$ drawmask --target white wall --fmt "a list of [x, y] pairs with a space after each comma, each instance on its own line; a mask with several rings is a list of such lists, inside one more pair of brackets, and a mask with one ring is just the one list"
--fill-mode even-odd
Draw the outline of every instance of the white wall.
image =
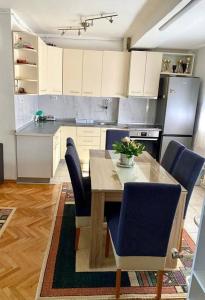
[[1, 9], [0, 14], [0, 142], [4, 144], [4, 167], [5, 179], [16, 179], [16, 147], [14, 131], [15, 129], [14, 99], [13, 94], [14, 89], [13, 76], [13, 70], [12, 47], [11, 19], [10, 10], [2, 11]]
[[195, 128], [194, 149], [196, 152], [204, 156], [205, 156], [205, 47], [200, 49], [199, 48], [197, 55], [197, 59], [195, 69], [195, 76], [197, 76], [201, 78], [201, 84], [200, 89], [198, 106], [197, 113], [197, 120]]

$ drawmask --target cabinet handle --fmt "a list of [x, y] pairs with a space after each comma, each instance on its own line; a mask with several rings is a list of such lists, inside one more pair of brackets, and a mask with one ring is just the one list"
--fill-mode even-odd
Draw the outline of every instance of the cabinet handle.
[[79, 94], [80, 92], [79, 91], [71, 90], [70, 89], [70, 93]]
[[131, 91], [131, 93], [138, 94], [142, 92], [139, 91]]
[[93, 92], [85, 91], [82, 93], [87, 94], [91, 94], [89, 95], [93, 94]]

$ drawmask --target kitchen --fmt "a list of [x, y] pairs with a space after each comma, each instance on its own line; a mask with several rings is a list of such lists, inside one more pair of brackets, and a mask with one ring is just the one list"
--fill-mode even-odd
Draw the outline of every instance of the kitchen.
[[[135, 139], [143, 139], [154, 158], [160, 160], [160, 148], [163, 148], [162, 155], [168, 142], [160, 147], [160, 136], [163, 125], [163, 120], [158, 121], [156, 117], [160, 111], [159, 104], [158, 93], [160, 74], [173, 71], [170, 61], [177, 64], [178, 73], [184, 74], [188, 77], [192, 75], [194, 57], [194, 53], [166, 53], [147, 51], [106, 51], [63, 49], [46, 45], [41, 39], [21, 32], [14, 32], [14, 55], [15, 85], [16, 91], [15, 100], [17, 131], [17, 174], [18, 181], [32, 181], [34, 177], [36, 182], [47, 181], [54, 176], [60, 160], [64, 158], [66, 148], [65, 137], [70, 135], [77, 143], [81, 162], [88, 165], [90, 149], [104, 149], [105, 143], [105, 130], [99, 128], [103, 126], [122, 128], [132, 128], [131, 137]], [[45, 123], [41, 122], [24, 126], [24, 106], [29, 104], [36, 106], [36, 111], [42, 111], [58, 120]], [[191, 123], [194, 124], [199, 85], [199, 79], [196, 92], [189, 101], [185, 99], [185, 107], [194, 101]], [[35, 62], [37, 54], [39, 63], [31, 67], [32, 72], [29, 72], [29, 67], [23, 63], [18, 63], [20, 58], [23, 54], [26, 59]], [[29, 94], [40, 93], [33, 99], [25, 100], [22, 90]], [[31, 45], [32, 49], [25, 51], [24, 40]], [[181, 61], [187, 62], [183, 73]], [[83, 129], [83, 125], [91, 126], [95, 128]], [[178, 93], [185, 94], [186, 90], [179, 89]], [[43, 134], [43, 142], [41, 136], [33, 138], [35, 134], [39, 135]], [[192, 143], [191, 139], [186, 145], [190, 148]], [[40, 154], [44, 155], [45, 152], [47, 156], [40, 159]], [[188, 133], [193, 134], [193, 125]], [[183, 131], [179, 131], [177, 135], [183, 135]], [[91, 67], [95, 59], [95, 68]], [[30, 144], [36, 145], [31, 149]], [[190, 80], [185, 77], [184, 82]], [[69, 130], [69, 125], [74, 127]], [[46, 138], [46, 133], [51, 136]], [[22, 126], [26, 128], [18, 130]], [[165, 62], [169, 60], [169, 65]], [[39, 79], [34, 81], [34, 77]], [[82, 126], [78, 128], [74, 125]], [[35, 118], [32, 114], [31, 119]]]
[[[56, 200], [49, 194], [52, 189], [54, 195], [60, 182], [63, 188], [70, 180], [65, 159], [67, 146], [66, 141], [68, 137], [72, 138], [76, 146], [84, 176], [88, 176], [90, 168], [89, 164], [91, 151], [105, 151], [106, 129], [129, 130], [130, 139], [145, 144], [145, 149], [153, 158], [153, 166], [157, 167], [163, 157], [168, 144], [172, 140], [178, 141], [204, 157], [204, 72], [202, 62], [204, 58], [203, 34], [196, 36], [197, 41], [190, 38], [191, 34], [185, 31], [187, 25], [179, 26], [178, 19], [183, 20], [184, 24], [189, 24], [190, 14], [200, 15], [203, 7], [202, 0], [192, 6], [192, 1], [177, 1], [166, 3], [143, 1], [135, 4], [130, 0], [129, 15], [122, 3], [116, 7], [117, 13], [103, 15], [102, 8], [94, 9], [95, 13], [90, 13], [88, 8], [80, 21], [83, 28], [73, 29], [64, 15], [62, 22], [57, 18], [50, 23], [53, 27], [46, 27], [46, 17], [44, 26], [42, 16], [36, 28], [29, 19], [27, 13], [17, 7], [17, 11], [21, 17], [3, 5], [0, 13], [1, 35], [4, 42], [0, 46], [2, 50], [0, 53], [2, 70], [0, 85], [0, 103], [2, 115], [0, 130], [0, 161], [5, 161], [0, 163], [0, 181], [4, 179], [1, 196], [4, 201], [8, 198], [8, 206], [16, 206], [18, 201], [12, 203], [4, 185], [10, 189], [15, 200], [15, 187], [21, 199], [27, 200], [31, 209], [35, 204], [29, 202], [33, 197], [39, 205], [43, 201], [50, 200], [48, 207], [53, 207]], [[190, 234], [196, 242], [197, 230], [191, 224], [195, 215], [201, 212], [204, 180], [203, 170], [197, 183], [202, 185], [196, 188], [196, 209], [190, 205], [190, 213], [185, 223], [185, 228], [190, 225]], [[196, 33], [200, 26], [200, 17], [197, 24], [193, 24], [192, 32]], [[175, 38], [176, 28], [180, 28], [180, 39]], [[80, 249], [76, 255], [82, 259], [84, 252]], [[53, 214], [49, 212], [48, 224], [49, 228]], [[109, 12], [116, 11], [111, 4]], [[45, 234], [47, 240], [47, 230], [42, 230]], [[32, 191], [34, 195], [26, 197]], [[148, 23], [141, 22], [145, 18]], [[33, 210], [32, 219], [36, 215]], [[31, 14], [36, 11], [34, 6]], [[80, 19], [76, 12], [75, 18]], [[82, 268], [78, 262], [78, 268]], [[47, 8], [42, 4], [43, 9]]]

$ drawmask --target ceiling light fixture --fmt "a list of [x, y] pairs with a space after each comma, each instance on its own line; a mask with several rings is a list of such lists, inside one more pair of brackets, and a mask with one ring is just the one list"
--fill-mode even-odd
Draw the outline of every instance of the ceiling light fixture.
[[94, 26], [94, 21], [104, 19], [106, 19], [112, 24], [114, 20], [113, 19], [113, 18], [118, 16], [118, 14], [116, 13], [101, 13], [101, 14], [93, 16], [87, 17], [83, 17], [81, 18], [79, 26], [70, 26], [66, 27], [58, 28], [59, 32], [60, 30], [61, 32], [62, 37], [67, 31], [78, 31], [78, 36], [82, 35], [81, 34], [81, 31], [87, 31], [87, 28]]
[[189, 0], [191, 1], [187, 3], [182, 9], [177, 12], [168, 20], [161, 26], [159, 28], [160, 31], [164, 31], [165, 30], [172, 24], [176, 21], [187, 12], [192, 8], [199, 2], [202, 0]]

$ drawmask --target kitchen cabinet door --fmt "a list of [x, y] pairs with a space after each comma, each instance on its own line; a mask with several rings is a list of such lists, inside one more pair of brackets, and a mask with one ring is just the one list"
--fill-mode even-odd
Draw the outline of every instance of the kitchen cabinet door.
[[156, 97], [158, 96], [158, 92], [160, 76], [162, 60], [162, 53], [158, 52], [147, 52], [146, 69], [145, 73], [144, 90], [144, 96], [151, 97]]
[[83, 50], [71, 49], [64, 49], [63, 52], [63, 94], [66, 95], [81, 95], [82, 83], [82, 77], [83, 57]]
[[66, 146], [66, 142], [68, 137], [71, 137], [74, 141], [75, 145], [76, 143], [76, 127], [72, 126], [62, 126], [61, 129], [61, 159], [64, 159], [65, 158]]
[[103, 53], [102, 51], [86, 50], [83, 53], [83, 74], [82, 95], [85, 96], [101, 96], [101, 89], [102, 69], [102, 59]]
[[46, 94], [47, 92], [47, 46], [40, 37], [39, 39], [38, 37], [38, 63], [39, 81], [39, 94]]
[[127, 92], [128, 75], [129, 59], [129, 53], [127, 52], [113, 51], [104, 51], [103, 54], [102, 80], [102, 87], [101, 96], [110, 97], [122, 97], [126, 96]]
[[60, 130], [58, 130], [56, 134], [53, 137], [53, 175], [54, 177], [57, 168], [60, 161]]
[[48, 82], [48, 93], [51, 94], [58, 94], [56, 95], [62, 94], [62, 48], [48, 46], [47, 55], [48, 55], [47, 58], [48, 65], [47, 70], [48, 74], [47, 78]]
[[128, 95], [133, 96], [144, 96], [144, 89], [145, 71], [147, 51], [132, 51], [131, 54], [130, 65], [129, 82], [128, 91]]

